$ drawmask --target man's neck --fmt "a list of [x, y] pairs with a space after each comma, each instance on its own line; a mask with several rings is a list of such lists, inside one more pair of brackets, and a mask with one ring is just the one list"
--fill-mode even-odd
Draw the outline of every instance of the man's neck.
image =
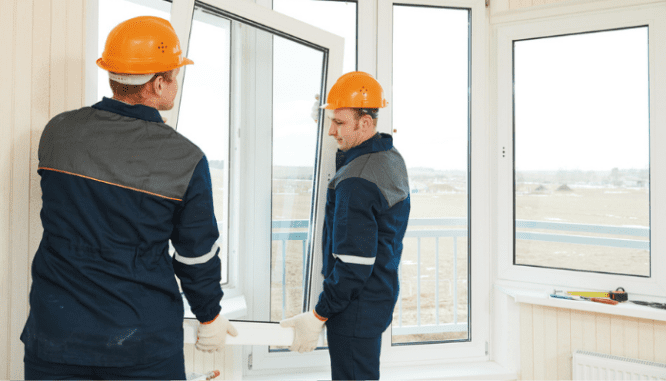
[[129, 105], [134, 105], [137, 103], [129, 103], [132, 102], [128, 99], [121, 99], [115, 96], [114, 96], [111, 98], [122, 103]]
[[145, 106], [154, 108], [159, 110], [157, 106], [156, 102], [152, 101], [149, 99], [143, 99], [145, 98], [138, 99], [134, 97], [122, 97], [115, 95], [111, 98], [113, 99], [129, 105], [143, 105]]
[[357, 144], [342, 152], [346, 152], [363, 144], [377, 135], [377, 133], [376, 128], [372, 133], [371, 135], [367, 136]]

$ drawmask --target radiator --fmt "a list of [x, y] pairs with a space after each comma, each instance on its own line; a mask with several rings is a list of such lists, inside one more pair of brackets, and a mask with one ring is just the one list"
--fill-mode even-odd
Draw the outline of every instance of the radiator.
[[573, 355], [572, 364], [573, 376], [573, 380], [666, 380], [666, 364], [645, 361], [618, 356], [606, 355], [592, 352], [582, 351], [576, 351]]

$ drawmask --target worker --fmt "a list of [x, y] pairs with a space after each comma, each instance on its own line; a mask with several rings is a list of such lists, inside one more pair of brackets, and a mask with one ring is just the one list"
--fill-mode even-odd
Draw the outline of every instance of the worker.
[[[171, 110], [178, 90], [177, 75], [182, 66], [194, 63], [183, 55], [177, 35], [169, 22], [161, 18], [144, 16], [122, 22], [111, 31], [97, 65], [108, 72], [113, 98], [105, 98], [92, 106], [62, 113], [50, 120], [40, 137], [38, 172], [41, 176], [43, 237], [33, 260], [29, 315], [21, 337], [25, 347], [25, 379], [185, 379], [183, 325], [184, 305], [176, 277], [199, 324], [196, 348], [208, 352], [223, 349], [227, 333], [237, 335], [236, 330], [220, 312], [222, 295], [217, 223], [214, 213], [209, 165], [202, 151], [164, 122], [158, 110]], [[169, 240], [175, 249], [173, 259], [169, 252]]]
[[315, 348], [322, 329], [326, 325], [332, 380], [379, 379], [381, 336], [390, 323], [399, 292], [398, 270], [410, 209], [409, 185], [405, 162], [394, 146], [390, 135], [377, 132], [378, 111], [387, 105], [381, 85], [369, 74], [362, 72], [351, 72], [340, 77], [330, 90], [325, 109], [334, 110], [328, 135], [336, 139], [338, 147], [336, 158], [336, 174], [328, 185], [322, 243], [324, 284], [318, 302], [313, 310], [282, 321], [281, 327], [294, 327], [294, 338], [291, 351], [308, 352]]

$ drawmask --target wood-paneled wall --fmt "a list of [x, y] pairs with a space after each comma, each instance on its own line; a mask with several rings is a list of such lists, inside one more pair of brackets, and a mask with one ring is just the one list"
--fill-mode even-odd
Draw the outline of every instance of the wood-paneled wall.
[[528, 380], [537, 379], [572, 380], [571, 360], [572, 353], [577, 350], [583, 350], [656, 362], [666, 363], [666, 322], [617, 316], [526, 304], [520, 304], [520, 327], [521, 379]]
[[562, 1], [566, 1], [564, 0], [509, 0], [509, 8], [511, 9], [515, 9], [528, 7], [546, 4], [559, 2]]
[[[30, 266], [42, 235], [42, 228], [39, 213], [41, 209], [41, 192], [37, 170], [37, 150], [40, 136], [47, 122], [57, 114], [84, 106], [85, 82], [85, 65], [94, 65], [94, 61], [85, 63], [86, 0], [0, 0], [0, 125], [0, 225], [0, 379], [23, 379], [23, 359], [24, 349], [20, 336], [29, 310], [28, 297], [31, 281]], [[197, 351], [192, 344], [185, 346], [186, 371], [202, 373], [217, 369], [223, 371], [225, 379], [240, 379], [240, 365], [225, 367], [225, 363], [231, 364], [240, 363], [240, 348], [209, 354]]]
[[19, 339], [28, 311], [28, 295], [30, 284], [30, 265], [42, 233], [40, 220], [41, 196], [37, 171], [37, 147], [41, 132], [50, 118], [65, 110], [81, 107], [83, 103], [84, 26], [85, 0], [1, 0], [0, 5], [0, 93], [0, 158], [0, 264], [0, 357], [0, 379], [21, 379], [23, 375], [23, 345]]

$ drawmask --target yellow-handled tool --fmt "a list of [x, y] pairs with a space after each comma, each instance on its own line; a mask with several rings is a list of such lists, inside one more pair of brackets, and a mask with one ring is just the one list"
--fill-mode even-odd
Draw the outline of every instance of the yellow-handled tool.
[[590, 298], [592, 297], [609, 298], [609, 293], [607, 292], [586, 292], [570, 291], [566, 294], [571, 295], [580, 296]]
[[568, 291], [567, 294], [579, 296], [589, 298], [608, 298], [615, 301], [622, 302], [628, 300], [628, 295], [622, 287], [618, 287], [616, 291], [602, 292], [586, 292], [572, 291]]

